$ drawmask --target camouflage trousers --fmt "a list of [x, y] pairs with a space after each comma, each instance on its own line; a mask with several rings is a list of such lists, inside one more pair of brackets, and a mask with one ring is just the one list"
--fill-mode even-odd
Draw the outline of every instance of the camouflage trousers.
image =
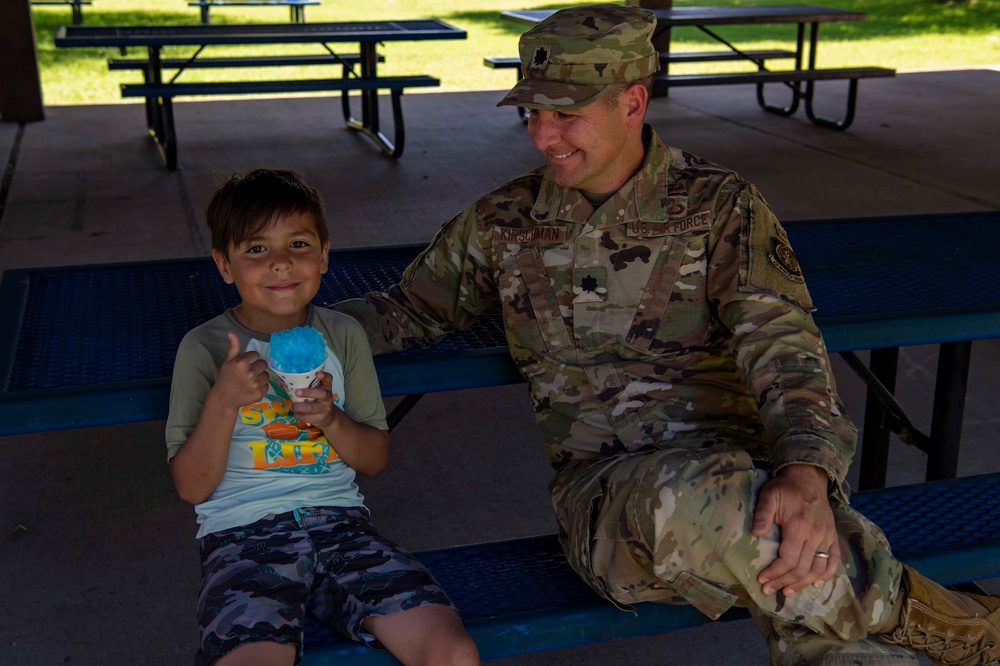
[[365, 506], [347, 507], [306, 507], [279, 514], [270, 514], [251, 524], [208, 534], [201, 539], [202, 587], [198, 602], [202, 644], [195, 663], [209, 665], [251, 640], [296, 645], [295, 664], [302, 659], [305, 619], [307, 611], [323, 624], [353, 639], [380, 650], [384, 647], [362, 624], [372, 615], [387, 616], [420, 606], [438, 604], [454, 607], [437, 581], [412, 555], [378, 533]]
[[756, 468], [748, 454], [733, 444], [716, 441], [709, 449], [649, 449], [571, 465], [558, 471], [550, 488], [561, 531], [562, 544], [571, 565], [592, 587], [620, 607], [640, 602], [689, 603], [714, 620], [732, 606], [747, 606], [769, 643], [773, 665], [789, 666], [803, 664], [836, 664], [893, 665], [918, 663], [910, 650], [882, 643], [868, 634], [886, 623], [899, 590], [902, 566], [892, 555], [881, 530], [838, 498], [830, 498], [838, 528], [843, 562], [837, 574], [821, 588], [810, 587], [787, 599], [780, 593], [765, 595], [755, 577], [776, 557], [780, 541], [779, 528], [760, 538], [751, 534], [752, 516], [759, 490], [770, 477], [767, 472]]

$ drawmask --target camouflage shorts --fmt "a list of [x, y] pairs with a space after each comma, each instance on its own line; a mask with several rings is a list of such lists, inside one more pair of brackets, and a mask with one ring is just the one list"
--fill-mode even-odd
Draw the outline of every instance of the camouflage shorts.
[[268, 516], [252, 524], [207, 535], [201, 539], [202, 583], [198, 612], [202, 640], [196, 663], [208, 665], [246, 642], [271, 641], [296, 645], [296, 664], [301, 658], [305, 612], [309, 612], [325, 625], [378, 649], [380, 643], [360, 626], [368, 616], [386, 616], [419, 606], [437, 604], [453, 606], [447, 595], [430, 573], [412, 556], [377, 533], [364, 507], [336, 508], [309, 508]]

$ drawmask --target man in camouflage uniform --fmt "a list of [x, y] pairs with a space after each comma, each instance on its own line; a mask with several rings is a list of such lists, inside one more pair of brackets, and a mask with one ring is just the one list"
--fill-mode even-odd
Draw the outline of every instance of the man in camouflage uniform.
[[687, 602], [714, 619], [732, 605], [747, 606], [770, 643], [773, 664], [916, 664], [911, 647], [925, 650], [939, 663], [977, 664], [1000, 658], [999, 599], [949, 593], [894, 560], [881, 530], [849, 507], [844, 478], [856, 445], [856, 430], [843, 409], [803, 277], [781, 226], [758, 191], [733, 172], [664, 144], [643, 119], [659, 57], [650, 42], [656, 17], [642, 8], [594, 5], [559, 11], [520, 38], [523, 78], [499, 104], [530, 108], [529, 134], [549, 164], [502, 185], [446, 223], [393, 289], [334, 306], [364, 323], [375, 354], [428, 345], [450, 331], [466, 329], [477, 316], [501, 306], [511, 353], [526, 381], [554, 474], [550, 489], [568, 562], [594, 589], [620, 608], [642, 601]]

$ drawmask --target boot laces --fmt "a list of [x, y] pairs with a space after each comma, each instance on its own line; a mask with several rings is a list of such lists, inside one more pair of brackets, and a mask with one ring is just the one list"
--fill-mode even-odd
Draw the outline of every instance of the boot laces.
[[925, 652], [929, 657], [938, 663], [951, 666], [1000, 666], [1000, 657], [991, 657], [996, 645], [983, 637], [977, 641], [973, 634], [957, 635], [951, 632], [944, 633], [932, 630], [919, 625], [908, 629], [902, 624], [887, 637], [892, 642], [902, 644]]

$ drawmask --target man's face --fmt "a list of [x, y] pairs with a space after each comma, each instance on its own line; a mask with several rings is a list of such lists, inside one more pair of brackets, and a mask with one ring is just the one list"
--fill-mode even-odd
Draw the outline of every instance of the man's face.
[[528, 123], [528, 132], [536, 147], [547, 158], [556, 181], [559, 185], [576, 188], [589, 193], [602, 194], [616, 191], [632, 174], [635, 166], [620, 158], [625, 147], [628, 126], [627, 95], [623, 94], [614, 103], [601, 99], [578, 109], [559, 111], [532, 108]]

